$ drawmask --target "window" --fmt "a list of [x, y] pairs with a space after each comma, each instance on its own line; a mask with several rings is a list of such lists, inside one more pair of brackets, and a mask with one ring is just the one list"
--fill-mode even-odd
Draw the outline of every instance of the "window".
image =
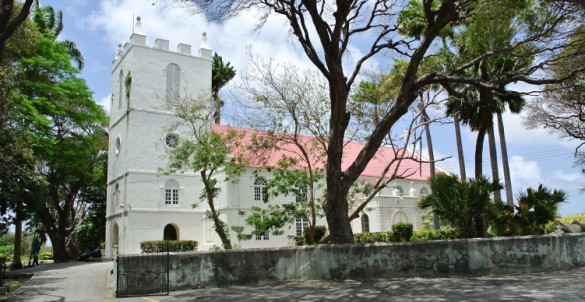
[[123, 99], [123, 91], [124, 85], [123, 87], [124, 81], [124, 77], [123, 70], [120, 70], [119, 77], [119, 93], [118, 97], [119, 101], [118, 108], [121, 108]]
[[307, 187], [299, 187], [296, 196], [296, 202], [300, 203], [304, 203], [308, 202], [308, 191]]
[[118, 183], [116, 183], [115, 188], [114, 195], [115, 205], [117, 208], [120, 204], [120, 188]]
[[256, 228], [256, 237], [255, 235], [256, 240], [269, 240], [269, 230], [265, 230], [265, 234], [260, 234], [259, 230], [260, 229]]
[[303, 217], [297, 217], [296, 220], [296, 236], [302, 236], [304, 235], [304, 231], [307, 227], [308, 229], [309, 222], [307, 218]]
[[180, 74], [181, 72], [179, 66], [176, 64], [172, 63], [167, 66], [166, 71], [166, 96], [167, 100], [175, 100], [179, 98], [180, 86]]
[[121, 138], [119, 137], [117, 137], [115, 143], [115, 153], [117, 157], [120, 153], [121, 149]]
[[174, 148], [178, 146], [179, 144], [179, 139], [178, 135], [171, 133], [165, 137], [165, 144], [170, 148]]
[[422, 189], [421, 187], [420, 194], [421, 195], [425, 195], [429, 194], [429, 192], [428, 188], [424, 187]]
[[170, 180], [166, 182], [165, 187], [165, 204], [168, 205], [178, 205], [179, 203], [179, 185], [176, 181], [172, 180]]
[[365, 233], [370, 232], [369, 225], [369, 218], [367, 214], [363, 213], [361, 216], [361, 219], [362, 233]]
[[254, 181], [254, 201], [265, 201], [266, 199], [266, 195], [264, 191], [265, 188], [267, 184], [267, 180], [263, 177], [256, 177]]
[[399, 210], [395, 212], [392, 219], [392, 224], [403, 223], [407, 223], [409, 222], [408, 217], [403, 211]]

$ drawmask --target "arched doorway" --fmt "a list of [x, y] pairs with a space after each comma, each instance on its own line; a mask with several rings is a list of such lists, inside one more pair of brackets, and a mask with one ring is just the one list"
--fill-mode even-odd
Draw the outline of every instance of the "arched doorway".
[[167, 224], [164, 229], [163, 236], [163, 240], [179, 240], [178, 232], [178, 228], [175, 225], [171, 224]]

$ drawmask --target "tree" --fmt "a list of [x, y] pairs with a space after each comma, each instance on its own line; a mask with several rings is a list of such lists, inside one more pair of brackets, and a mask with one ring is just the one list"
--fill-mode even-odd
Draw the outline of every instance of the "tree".
[[[348, 215], [348, 192], [376, 153], [386, 135], [399, 119], [405, 114], [418, 96], [418, 91], [428, 85], [440, 84], [454, 92], [453, 83], [464, 84], [502, 93], [507, 84], [520, 81], [535, 84], [544, 84], [550, 79], [540, 77], [541, 65], [501, 78], [489, 80], [478, 77], [470, 77], [458, 72], [474, 66], [477, 61], [509, 50], [540, 37], [543, 43], [551, 32], [561, 35], [558, 26], [562, 20], [562, 13], [558, 7], [552, 7], [539, 16], [539, 26], [536, 31], [520, 35], [514, 45], [482, 54], [459, 64], [451, 70], [440, 73], [435, 72], [417, 76], [421, 63], [426, 56], [433, 55], [434, 44], [443, 29], [482, 11], [477, 0], [466, 0], [422, 1], [426, 27], [419, 39], [397, 38], [398, 29], [395, 23], [397, 14], [403, 8], [404, 4], [379, 0], [375, 1], [340, 0], [334, 1], [310, 1], [294, 2], [282, 0], [238, 0], [234, 1], [212, 0], [193, 0], [188, 2], [192, 3], [211, 20], [224, 20], [246, 9], [257, 9], [260, 13], [259, 17], [260, 25], [273, 13], [286, 18], [291, 32], [298, 40], [307, 57], [327, 80], [331, 112], [328, 118], [329, 127], [327, 145], [326, 181], [327, 191], [324, 206], [332, 243], [353, 243], [353, 237]], [[342, 164], [344, 139], [352, 117], [347, 107], [350, 91], [364, 64], [367, 60], [386, 50], [406, 56], [409, 60], [396, 100], [377, 125], [372, 125], [371, 133], [358, 157], [344, 170]], [[363, 56], [357, 57], [347, 56], [348, 46], [359, 37], [365, 43]], [[542, 47], [539, 53], [544, 57], [551, 52], [551, 47]]]
[[219, 184], [218, 175], [224, 174], [226, 180], [237, 181], [235, 177], [241, 173], [242, 167], [238, 157], [233, 157], [231, 152], [238, 142], [238, 133], [231, 131], [227, 133], [220, 133], [212, 132], [209, 128], [212, 114], [207, 106], [201, 100], [187, 98], [183, 99], [169, 100], [168, 105], [180, 120], [171, 127], [176, 130], [186, 125], [188, 135], [170, 154], [170, 164], [167, 172], [172, 173], [188, 171], [199, 172], [203, 186], [199, 199], [207, 202], [208, 210], [207, 215], [214, 223], [216, 232], [220, 238], [224, 249], [232, 249], [233, 247], [229, 234], [229, 227], [220, 217], [220, 213], [216, 207], [215, 200], [221, 191]]
[[77, 78], [78, 70], [72, 67], [65, 47], [49, 38], [42, 36], [37, 41], [38, 51], [32, 56], [21, 59], [19, 63], [24, 71], [21, 85], [21, 94], [32, 105], [24, 121], [34, 140], [33, 150], [36, 160], [35, 177], [38, 181], [27, 188], [26, 204], [28, 209], [42, 222], [52, 242], [55, 261], [65, 261], [75, 259], [79, 252], [77, 247], [75, 230], [83, 221], [89, 201], [82, 192], [89, 186], [93, 185], [92, 179], [96, 169], [102, 168], [103, 158], [107, 145], [107, 135], [104, 129], [106, 120], [103, 110], [93, 101], [91, 92], [83, 80]]
[[[11, 36], [15, 33], [17, 29], [27, 18], [30, 12], [34, 0], [25, 0], [21, 7], [15, 0], [1, 0], [0, 3], [0, 65], [4, 59], [6, 43]], [[17, 12], [18, 8], [21, 10]]]
[[567, 200], [567, 196], [565, 192], [561, 190], [556, 190], [552, 191], [540, 184], [537, 189], [530, 188], [518, 195], [518, 204], [516, 207], [516, 212], [513, 216], [511, 221], [514, 234], [519, 235], [535, 235], [544, 234], [546, 226], [557, 218], [559, 205]]
[[219, 96], [219, 90], [226, 85], [229, 81], [235, 77], [236, 72], [232, 65], [230, 67], [230, 63], [224, 64], [222, 57], [215, 53], [213, 57], [212, 66], [212, 96], [214, 104], [214, 114], [213, 116], [215, 124], [220, 124], [221, 118], [221, 109], [224, 105]]
[[434, 213], [438, 214], [443, 220], [458, 229], [463, 238], [470, 238], [480, 236], [483, 232], [483, 214], [489, 211], [490, 205], [490, 195], [497, 185], [492, 184], [486, 179], [482, 177], [476, 179], [464, 180], [460, 180], [456, 176], [441, 173], [429, 179], [431, 194], [422, 197], [418, 206], [422, 209], [429, 209]]
[[[34, 0], [34, 8], [33, 21], [41, 34], [54, 40], [58, 38], [63, 29], [63, 15], [60, 9], [56, 14], [52, 6], [47, 6], [39, 7], [39, 0]], [[83, 69], [84, 65], [84, 60], [81, 52], [75, 43], [69, 40], [63, 40], [61, 41], [57, 42], [66, 47], [67, 53], [76, 64], [79, 70]]]
[[[585, 144], [585, 116], [583, 115], [585, 104], [585, 75], [583, 73], [572, 75], [572, 66], [579, 64], [585, 60], [585, 30], [583, 28], [572, 37], [573, 45], [565, 49], [558, 55], [556, 63], [552, 67], [552, 72], [558, 77], [569, 77], [569, 79], [561, 83], [548, 85], [542, 95], [534, 100], [529, 102], [527, 108], [528, 113], [524, 124], [530, 128], [542, 127], [554, 132], [561, 134], [562, 137], [576, 139], [580, 141], [577, 151]], [[577, 162], [583, 165], [583, 157], [582, 153], [577, 153], [581, 159]]]

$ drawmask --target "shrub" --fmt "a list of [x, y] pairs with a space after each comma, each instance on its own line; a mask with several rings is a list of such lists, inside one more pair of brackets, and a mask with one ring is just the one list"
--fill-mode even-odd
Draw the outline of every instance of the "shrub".
[[195, 251], [197, 248], [198, 242], [193, 240], [155, 240], [153, 241], [144, 241], [140, 243], [141, 249], [143, 253], [170, 252], [184, 252]]
[[444, 228], [437, 230], [428, 230], [414, 231], [411, 240], [414, 241], [440, 240], [446, 240], [457, 239], [461, 237], [457, 229], [453, 228]]
[[[328, 229], [324, 226], [315, 226], [315, 230], [314, 237], [316, 243], [318, 243], [325, 235]], [[306, 244], [310, 242], [310, 228], [305, 228], [303, 232], [304, 242]]]
[[301, 246], [305, 245], [305, 238], [302, 236], [296, 236], [294, 237], [293, 237], [296, 246]]
[[43, 252], [39, 254], [39, 260], [49, 260], [53, 259], [53, 253], [51, 252]]
[[397, 223], [392, 226], [392, 230], [394, 235], [393, 237], [393, 241], [400, 241], [404, 242], [406, 241], [410, 241], [411, 238], [413, 234], [413, 225], [409, 223]]
[[377, 232], [369, 233], [371, 232], [368, 232], [364, 233], [358, 233], [354, 234], [354, 242], [363, 244], [365, 243], [386, 242], [390, 242], [393, 237], [393, 233], [391, 232]]

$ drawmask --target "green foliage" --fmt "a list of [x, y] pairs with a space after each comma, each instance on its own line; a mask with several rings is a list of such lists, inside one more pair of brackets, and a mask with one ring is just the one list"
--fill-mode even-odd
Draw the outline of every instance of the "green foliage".
[[52, 260], [53, 258], [53, 253], [51, 252], [43, 252], [39, 254], [39, 260]]
[[404, 242], [406, 241], [410, 241], [411, 238], [413, 234], [413, 225], [409, 223], [398, 223], [393, 225], [392, 226], [392, 230], [395, 242], [396, 241], [400, 241]]
[[438, 214], [444, 221], [458, 229], [463, 238], [468, 238], [477, 236], [482, 233], [483, 225], [482, 227], [483, 215], [489, 213], [491, 204], [490, 199], [490, 195], [497, 185], [491, 183], [483, 177], [476, 179], [461, 181], [457, 176], [445, 174], [439, 174], [430, 178], [429, 182], [431, 189], [431, 194], [422, 197], [418, 206], [422, 209], [429, 209], [434, 213]]
[[449, 240], [456, 239], [460, 238], [460, 234], [458, 230], [454, 228], [443, 228], [438, 230], [426, 230], [414, 231], [411, 238], [412, 241], [418, 241], [439, 240]]
[[514, 208], [515, 212], [508, 206], [501, 204], [494, 204], [492, 212], [489, 218], [490, 222], [491, 235], [496, 236], [525, 235], [531, 235], [544, 234], [548, 228], [549, 232], [552, 228], [552, 223], [557, 218], [559, 205], [567, 200], [566, 193], [560, 190], [556, 190], [552, 191], [545, 187], [541, 184], [537, 189], [529, 188], [526, 191], [519, 194], [517, 204]]
[[360, 244], [368, 243], [385, 242], [391, 242], [395, 236], [394, 236], [393, 232], [389, 231], [390, 232], [377, 232], [355, 233], [354, 236], [354, 242]]
[[[325, 226], [315, 226], [314, 231], [314, 243], [319, 243], [322, 238], [324, 237], [327, 232], [327, 227]], [[304, 242], [309, 243], [309, 245], [311, 241], [310, 238], [310, 228], [305, 228], [303, 231], [303, 236]]]
[[153, 241], [141, 241], [140, 246], [143, 253], [147, 253], [168, 252], [191, 252], [196, 250], [199, 242], [192, 240], [155, 240]]
[[289, 210], [284, 209], [283, 206], [277, 205], [268, 205], [268, 208], [262, 208], [252, 205], [251, 212], [247, 213], [242, 211], [240, 215], [245, 216], [245, 223], [253, 228], [250, 233], [245, 233], [245, 228], [242, 226], [233, 226], [232, 230], [236, 232], [239, 240], [249, 240], [257, 236], [264, 236], [271, 235], [278, 236], [284, 233], [283, 229], [292, 219], [288, 216]]
[[558, 208], [560, 204], [566, 201], [567, 197], [566, 193], [560, 190], [556, 190], [552, 191], [540, 184], [537, 189], [529, 188], [518, 196], [518, 204], [516, 207], [516, 212], [513, 219], [515, 228], [517, 230], [517, 234], [522, 235], [543, 234], [545, 226], [554, 220], [558, 214]]

